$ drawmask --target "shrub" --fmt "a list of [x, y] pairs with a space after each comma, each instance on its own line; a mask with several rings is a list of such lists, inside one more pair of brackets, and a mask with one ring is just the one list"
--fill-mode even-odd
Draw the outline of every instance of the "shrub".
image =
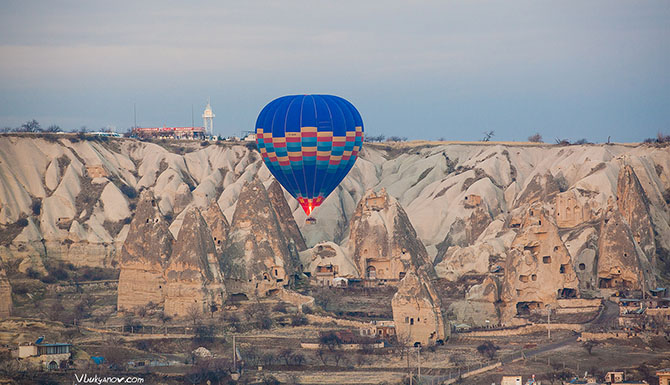
[[40, 279], [43, 283], [48, 284], [52, 284], [57, 282], [57, 280], [54, 276], [50, 275], [46, 275], [48, 276], [45, 276]]
[[121, 192], [128, 197], [128, 198], [133, 199], [137, 197], [137, 191], [132, 187], [125, 184], [123, 184], [120, 188]]
[[291, 325], [294, 326], [303, 326], [308, 324], [309, 323], [307, 317], [301, 314], [294, 314], [291, 318]]
[[39, 215], [40, 215], [42, 205], [40, 200], [36, 199], [34, 199], [31, 205], [31, 209], [34, 215], [38, 216]]
[[287, 313], [287, 308], [285, 303], [283, 302], [278, 302], [273, 308], [272, 310], [276, 312], [285, 313]]
[[543, 143], [543, 139], [541, 135], [538, 133], [536, 133], [528, 137], [528, 141], [534, 143]]
[[500, 347], [494, 344], [494, 343], [490, 341], [486, 341], [477, 347], [477, 351], [482, 355], [490, 359], [492, 359], [495, 357], [496, 353], [500, 348]]
[[258, 321], [259, 325], [260, 328], [266, 330], [271, 328], [273, 324], [273, 321], [271, 317], [270, 319], [270, 316], [266, 314], [262, 314], [259, 319]]
[[30, 278], [35, 279], [39, 279], [41, 275], [40, 273], [31, 267], [26, 270], [26, 275]]
[[20, 227], [24, 227], [28, 226], [29, 223], [27, 219], [25, 218], [21, 218], [15, 223]]

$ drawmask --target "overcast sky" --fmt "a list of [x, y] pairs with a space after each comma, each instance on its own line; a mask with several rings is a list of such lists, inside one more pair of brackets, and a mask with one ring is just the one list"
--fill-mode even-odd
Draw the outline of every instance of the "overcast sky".
[[523, 140], [538, 131], [548, 143], [560, 138], [623, 141], [639, 141], [662, 131], [670, 135], [670, 1], [391, 1], [186, 1], [1, 1], [0, 6], [0, 127], [15, 126], [35, 117], [44, 127], [55, 123], [66, 129], [113, 127], [122, 132], [133, 125], [133, 105], [137, 106], [138, 125], [190, 125], [192, 105], [197, 126], [208, 96], [215, 113], [215, 133], [226, 136], [253, 129], [258, 112], [272, 99], [286, 94], [327, 93], [345, 97], [360, 110], [368, 135], [398, 135], [416, 139], [480, 140], [484, 131], [494, 130], [496, 140]]

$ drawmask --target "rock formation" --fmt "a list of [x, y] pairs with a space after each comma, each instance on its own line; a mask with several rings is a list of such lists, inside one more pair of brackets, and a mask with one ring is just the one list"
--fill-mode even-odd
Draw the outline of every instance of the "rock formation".
[[173, 316], [185, 316], [196, 310], [203, 313], [213, 312], [221, 309], [226, 297], [224, 282], [212, 237], [205, 221], [197, 208], [190, 208], [186, 214], [165, 273], [167, 284], [164, 310], [166, 314]]
[[0, 263], [0, 319], [6, 318], [11, 316], [12, 310], [12, 288], [8, 279]]
[[654, 238], [654, 232], [648, 207], [649, 203], [644, 191], [633, 169], [630, 165], [624, 165], [621, 169], [618, 177], [616, 201], [620, 212], [632, 231], [633, 238], [648, 258], [655, 263], [655, 258], [656, 250]]
[[537, 202], [543, 202], [550, 201], [553, 196], [559, 192], [561, 187], [558, 180], [549, 172], [542, 174], [538, 173], [531, 179], [528, 182], [515, 201], [515, 206], [520, 207], [526, 204], [531, 204]]
[[[293, 218], [292, 212], [286, 200], [283, 189], [276, 179], [271, 182], [271, 183], [267, 191], [272, 205], [279, 220], [279, 224], [284, 235], [289, 243], [288, 246], [295, 249], [299, 252], [304, 251], [307, 247], [297, 224]], [[288, 218], [288, 220], [283, 220], [283, 218]]]
[[337, 277], [348, 278], [358, 278], [361, 276], [354, 263], [340, 246], [332, 242], [323, 242], [316, 245], [312, 248], [300, 253], [302, 266], [305, 273], [309, 273], [311, 277], [315, 279], [318, 284], [324, 286], [329, 286], [333, 284], [333, 279]]
[[464, 300], [453, 302], [449, 307], [450, 312], [454, 314], [458, 322], [463, 322], [468, 325], [478, 327], [491, 326], [502, 322], [500, 311], [496, 306], [500, 299], [499, 284], [494, 276], [487, 276], [482, 283], [471, 286], [467, 292]]
[[555, 220], [558, 226], [564, 228], [568, 228], [575, 227], [585, 222], [588, 222], [594, 219], [594, 215], [592, 211], [592, 207], [587, 198], [581, 196], [574, 188], [570, 190], [556, 195], [554, 206], [555, 206]]
[[400, 281], [408, 271], [424, 268], [428, 277], [435, 278], [434, 271], [424, 246], [418, 237], [407, 215], [396, 199], [388, 195], [384, 188], [377, 193], [371, 190], [366, 193], [359, 203], [357, 208], [352, 217], [350, 224], [349, 249], [354, 263], [367, 280], [388, 281]]
[[418, 278], [422, 274], [409, 271], [400, 282], [397, 291], [392, 300], [393, 317], [398, 340], [408, 344], [419, 343], [424, 346], [433, 345], [439, 341], [444, 341], [448, 335], [448, 331], [445, 325], [440, 300], [433, 288], [430, 280], [426, 277]]
[[159, 211], [157, 202], [150, 190], [145, 190], [142, 194], [134, 217], [130, 224], [130, 229], [122, 248], [120, 263], [121, 272], [119, 277], [117, 306], [120, 311], [144, 306], [151, 302], [155, 304], [162, 304], [164, 300], [165, 285], [164, 270], [172, 251], [173, 238], [168, 228], [168, 223]]
[[653, 275], [651, 265], [643, 251], [635, 242], [635, 237], [615, 203], [611, 200], [600, 224], [600, 236], [598, 246], [597, 269], [598, 289], [611, 289], [615, 291], [648, 289], [655, 287], [655, 279]]
[[207, 210], [202, 213], [202, 215], [209, 229], [217, 252], [220, 256], [227, 243], [230, 230], [230, 226], [226, 218], [223, 214], [218, 204], [215, 200], [213, 200]]
[[284, 235], [280, 221], [290, 222], [294, 221], [293, 216], [279, 218], [266, 190], [258, 178], [254, 177], [242, 187], [233, 217], [228, 245], [223, 254], [223, 268], [226, 280], [226, 286], [230, 294], [243, 294], [247, 296], [264, 296], [281, 287], [288, 285], [294, 274], [299, 273], [299, 256]]
[[540, 203], [531, 206], [526, 212], [517, 235], [514, 240], [506, 261], [502, 300], [505, 306], [503, 318], [508, 320], [515, 316], [522, 316], [529, 315], [537, 310], [543, 309], [548, 305], [556, 305], [558, 298], [576, 298], [579, 294], [579, 283], [569, 254], [559, 235], [557, 226]]
[[[579, 283], [576, 292], [605, 297], [617, 288], [599, 287], [601, 277], [604, 287], [628, 281], [631, 287], [650, 287], [655, 276], [670, 276], [670, 155], [666, 147], [641, 145], [527, 146], [519, 144], [488, 143], [484, 144], [400, 143], [391, 147], [368, 144], [348, 176], [319, 209], [317, 223], [294, 226], [286, 212], [292, 210], [297, 218], [303, 218], [297, 203], [289, 197], [287, 206], [273, 198], [285, 195], [278, 186], [270, 186], [271, 175], [254, 150], [241, 144], [200, 146], [197, 142], [181, 142], [177, 153], [153, 143], [111, 138], [105, 142], [81, 140], [68, 133], [54, 140], [43, 136], [0, 135], [0, 259], [17, 264], [21, 273], [30, 268], [44, 272], [43, 263], [60, 260], [80, 266], [117, 267], [115, 263], [126, 260], [121, 276], [120, 305], [138, 306], [136, 290], [125, 287], [134, 281], [140, 293], [159, 282], [165, 267], [161, 258], [136, 245], [131, 259], [122, 247], [127, 235], [132, 243], [160, 249], [151, 237], [125, 223], [129, 215], [142, 211], [135, 192], [145, 190], [153, 193], [165, 219], [177, 235], [188, 206], [204, 209], [214, 197], [226, 218], [233, 218], [236, 210], [244, 210], [243, 184], [257, 176], [261, 183], [270, 187], [269, 198], [272, 216], [255, 207], [239, 217], [261, 216], [258, 238], [238, 220], [235, 241], [222, 242], [206, 211], [202, 212], [221, 253], [229, 247], [244, 272], [275, 273], [271, 266], [285, 267], [286, 254], [299, 272], [295, 251], [303, 249], [295, 228], [302, 230], [309, 255], [319, 267], [330, 258], [339, 258], [338, 245], [360, 274], [366, 276], [366, 259], [387, 263], [407, 249], [411, 257], [389, 269], [386, 278], [400, 279], [400, 265], [422, 265], [411, 260], [422, 260], [421, 242], [427, 259], [435, 261], [441, 278], [458, 283], [463, 277], [490, 274], [516, 302], [516, 285], [501, 279], [509, 263], [515, 265], [520, 260], [510, 240], [523, 233], [524, 217], [531, 204], [544, 202], [547, 220], [554, 218]], [[402, 205], [408, 221], [383, 209], [374, 212], [374, 201], [358, 204], [368, 190], [383, 188]], [[478, 281], [474, 287], [465, 288], [468, 296], [454, 299], [474, 304], [491, 296], [476, 287], [485, 283]], [[623, 263], [619, 250], [634, 250], [633, 268]], [[549, 279], [555, 296], [566, 282]], [[414, 230], [395, 236], [410, 220]], [[616, 212], [606, 213], [610, 195]], [[245, 275], [245, 283], [252, 293], [256, 288]], [[617, 266], [631, 271], [615, 276]], [[164, 298], [152, 289], [153, 302]], [[353, 226], [361, 230], [346, 238]], [[258, 251], [271, 257], [252, 257]], [[337, 257], [327, 257], [332, 246]], [[323, 245], [322, 251], [314, 251], [315, 245]], [[339, 244], [326, 247], [325, 240]], [[346, 269], [342, 261], [338, 275]]]

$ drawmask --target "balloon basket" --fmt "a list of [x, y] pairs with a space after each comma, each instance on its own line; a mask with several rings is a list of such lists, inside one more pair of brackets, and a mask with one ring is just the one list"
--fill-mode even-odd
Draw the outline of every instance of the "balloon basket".
[[307, 224], [316, 224], [317, 222], [317, 221], [313, 216], [312, 218], [311, 216], [307, 218], [305, 222]]

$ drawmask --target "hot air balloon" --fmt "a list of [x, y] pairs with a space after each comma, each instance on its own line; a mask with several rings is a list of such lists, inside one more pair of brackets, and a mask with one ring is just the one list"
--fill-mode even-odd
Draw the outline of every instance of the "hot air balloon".
[[277, 98], [265, 106], [259, 114], [256, 125], [256, 141], [264, 163], [279, 182], [298, 201], [308, 217], [342, 181], [354, 165], [363, 142], [363, 124], [360, 114], [352, 104], [340, 97], [329, 95], [291, 95]]

